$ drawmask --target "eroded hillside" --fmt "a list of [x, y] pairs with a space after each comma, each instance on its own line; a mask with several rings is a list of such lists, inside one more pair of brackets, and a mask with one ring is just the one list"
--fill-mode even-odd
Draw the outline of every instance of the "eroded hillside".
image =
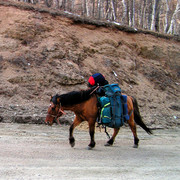
[[[49, 96], [58, 93], [64, 93], [73, 90], [86, 89], [87, 79], [92, 73], [99, 72], [103, 73], [110, 83], [118, 83], [123, 91], [129, 95], [135, 96], [139, 102], [140, 110], [145, 122], [150, 126], [156, 128], [162, 127], [179, 126], [180, 108], [180, 91], [179, 87], [180, 57], [180, 42], [172, 39], [158, 38], [152, 35], [140, 33], [130, 33], [121, 31], [116, 28], [79, 23], [63, 16], [53, 16], [46, 12], [42, 12], [26, 10], [11, 6], [0, 5], [0, 10], [0, 107], [0, 121], [5, 122], [43, 122], [49, 102]], [[65, 118], [69, 118], [68, 114]]]

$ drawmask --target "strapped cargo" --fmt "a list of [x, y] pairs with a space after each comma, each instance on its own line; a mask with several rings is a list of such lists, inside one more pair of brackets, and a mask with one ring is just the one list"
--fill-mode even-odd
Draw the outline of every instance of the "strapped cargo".
[[105, 94], [105, 96], [101, 97], [99, 97], [99, 101], [101, 106], [100, 121], [97, 123], [113, 128], [117, 128], [121, 127], [124, 123], [124, 121], [126, 121], [129, 119], [127, 107], [127, 96], [121, 94], [121, 90], [118, 84], [109, 84], [102, 87]]

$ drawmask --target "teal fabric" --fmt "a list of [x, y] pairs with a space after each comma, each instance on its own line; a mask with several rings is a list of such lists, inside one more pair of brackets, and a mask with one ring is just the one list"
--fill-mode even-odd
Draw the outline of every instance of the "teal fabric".
[[105, 96], [99, 98], [99, 101], [101, 105], [101, 115], [100, 120], [101, 118], [101, 123], [106, 125], [106, 126], [114, 128], [118, 128], [122, 126], [124, 124], [123, 109], [122, 103], [121, 100], [121, 90], [118, 84], [108, 84], [103, 87], [104, 93], [105, 91]]

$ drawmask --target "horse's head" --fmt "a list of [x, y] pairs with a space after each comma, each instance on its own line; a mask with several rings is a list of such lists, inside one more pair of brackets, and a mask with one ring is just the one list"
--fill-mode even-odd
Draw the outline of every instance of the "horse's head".
[[[61, 108], [60, 97], [59, 99], [58, 95], [54, 95], [56, 96], [51, 97], [50, 102], [50, 106], [49, 106], [47, 115], [45, 120], [45, 124], [50, 125], [52, 125], [56, 119], [62, 115], [63, 113], [62, 109]], [[59, 121], [58, 122], [59, 124]]]

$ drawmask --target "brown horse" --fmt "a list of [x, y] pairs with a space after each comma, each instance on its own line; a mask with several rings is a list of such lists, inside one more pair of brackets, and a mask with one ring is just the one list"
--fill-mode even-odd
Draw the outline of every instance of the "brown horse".
[[[58, 94], [52, 97], [50, 101], [51, 103], [48, 109], [48, 113], [46, 117], [45, 123], [49, 125], [52, 125], [55, 119], [59, 117], [63, 114], [64, 110], [69, 110], [74, 112], [76, 116], [69, 130], [69, 142], [72, 147], [74, 147], [75, 143], [75, 138], [74, 140], [73, 134], [74, 128], [84, 121], [87, 121], [89, 126], [89, 130], [90, 138], [91, 138], [90, 143], [88, 146], [89, 150], [90, 149], [95, 147], [94, 132], [95, 134], [95, 126], [96, 120], [98, 116], [98, 105], [97, 107], [98, 102], [96, 93], [94, 92], [94, 88], [91, 89], [82, 91], [73, 91], [65, 94], [59, 95]], [[140, 115], [138, 106], [137, 102], [135, 98], [130, 96], [127, 96], [128, 113], [130, 117], [128, 121], [127, 121], [130, 127], [134, 137], [134, 147], [137, 148], [139, 140], [137, 136], [136, 127], [136, 123], [142, 127], [148, 134], [152, 134], [151, 130], [144, 124]], [[113, 145], [115, 138], [118, 133], [120, 128], [114, 128], [114, 132], [112, 136], [105, 145], [108, 146]]]

